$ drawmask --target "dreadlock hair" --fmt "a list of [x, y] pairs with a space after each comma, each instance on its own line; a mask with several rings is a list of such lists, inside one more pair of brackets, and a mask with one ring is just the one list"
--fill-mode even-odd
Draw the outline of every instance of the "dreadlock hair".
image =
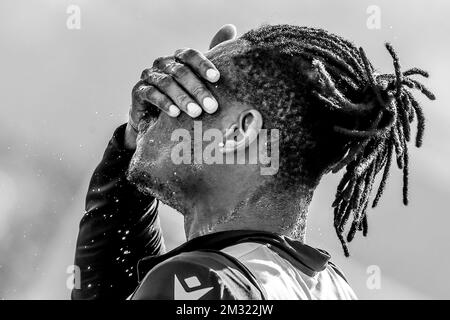
[[[281, 133], [280, 158], [280, 175], [291, 181], [301, 179], [303, 183], [317, 184], [320, 176], [327, 172], [345, 171], [338, 186], [334, 202], [334, 227], [345, 254], [349, 256], [347, 242], [352, 241], [357, 231], [362, 231], [365, 237], [368, 231], [367, 211], [371, 194], [376, 176], [382, 171], [381, 181], [371, 206], [377, 206], [385, 188], [394, 156], [399, 169], [403, 170], [403, 204], [408, 205], [408, 190], [409, 168], [408, 143], [411, 135], [411, 123], [417, 117], [417, 133], [415, 143], [417, 147], [421, 147], [425, 125], [422, 108], [409, 89], [417, 89], [432, 101], [436, 98], [426, 87], [411, 77], [416, 75], [428, 78], [428, 72], [417, 68], [402, 71], [398, 57], [392, 46], [387, 42], [386, 48], [393, 60], [394, 74], [381, 74], [374, 69], [362, 48], [357, 48], [347, 40], [321, 29], [284, 25], [268, 25], [247, 32], [240, 39], [251, 45], [245, 52], [234, 55], [233, 62], [241, 71], [234, 82], [232, 96], [257, 106], [272, 128], [280, 128]], [[344, 234], [347, 225], [351, 225], [345, 238]]]

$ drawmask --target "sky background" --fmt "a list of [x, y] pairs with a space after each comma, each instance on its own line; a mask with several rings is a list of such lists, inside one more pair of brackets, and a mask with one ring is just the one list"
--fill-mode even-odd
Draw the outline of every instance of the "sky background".
[[[342, 267], [359, 297], [369, 299], [450, 298], [449, 215], [448, 205], [450, 185], [449, 160], [450, 109], [447, 105], [450, 100], [448, 85], [450, 46], [448, 39], [450, 2], [445, 0], [300, 1], [296, 0], [258, 1], [192, 0], [188, 1], [62, 0], [1, 0], [0, 5], [0, 299], [68, 299], [70, 291], [66, 288], [67, 268], [72, 264], [79, 221], [84, 211], [84, 199], [90, 175], [98, 162], [114, 129], [126, 120], [132, 86], [136, 83], [143, 69], [150, 66], [158, 56], [172, 54], [177, 48], [188, 47], [206, 50], [212, 36], [222, 24], [232, 23], [237, 26], [239, 34], [265, 23], [284, 23], [321, 27], [343, 36], [363, 47], [374, 65], [382, 72], [393, 72], [392, 62], [383, 42], [390, 41], [397, 50], [404, 68], [419, 66], [431, 72], [431, 78], [424, 83], [436, 93], [438, 100], [430, 104], [417, 94], [424, 103], [427, 125], [423, 149], [411, 149], [410, 207], [401, 206], [401, 172], [393, 172], [380, 206], [370, 213], [369, 237], [356, 239], [351, 245], [351, 259], [344, 258], [332, 226], [332, 212], [330, 205], [341, 174], [326, 177], [315, 194], [311, 209], [306, 242], [329, 251], [335, 263]], [[172, 248], [185, 240], [180, 215], [165, 206], [160, 213], [168, 247]], [[81, 10], [81, 29], [69, 30], [65, 24], [69, 16], [66, 11], [69, 5], [77, 5]], [[379, 29], [369, 29], [367, 7], [375, 4], [380, 10], [381, 24]], [[367, 285], [371, 268], [381, 271], [381, 288], [374, 289]]]

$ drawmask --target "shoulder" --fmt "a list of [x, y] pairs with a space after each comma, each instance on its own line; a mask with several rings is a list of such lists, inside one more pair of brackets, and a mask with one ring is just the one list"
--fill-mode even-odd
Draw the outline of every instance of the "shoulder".
[[233, 261], [216, 251], [193, 251], [183, 253], [162, 262], [149, 271], [136, 290], [131, 299], [138, 300], [154, 299], [169, 300], [232, 300], [261, 299], [261, 293], [240, 268], [232, 263]]
[[[335, 265], [334, 263], [328, 262], [328, 265], [326, 269], [329, 278], [329, 282], [325, 279], [322, 277], [323, 282], [323, 286], [326, 287], [333, 288], [332, 292], [335, 294], [335, 299], [346, 300], [356, 300], [357, 296], [349, 284], [347, 279], [342, 270]], [[327, 284], [329, 283], [329, 287]]]

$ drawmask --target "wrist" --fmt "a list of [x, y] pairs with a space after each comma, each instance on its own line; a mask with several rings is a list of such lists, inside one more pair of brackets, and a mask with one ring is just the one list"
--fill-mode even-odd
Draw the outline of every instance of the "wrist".
[[136, 144], [137, 132], [135, 128], [128, 122], [125, 130], [124, 141], [124, 145], [126, 149], [131, 150], [135, 150], [136, 148]]

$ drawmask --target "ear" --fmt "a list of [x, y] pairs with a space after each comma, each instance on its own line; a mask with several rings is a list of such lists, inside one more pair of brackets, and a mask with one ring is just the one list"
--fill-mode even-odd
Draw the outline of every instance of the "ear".
[[235, 26], [231, 24], [227, 24], [227, 25], [222, 26], [219, 30], [215, 35], [211, 41], [209, 48], [210, 49], [223, 42], [229, 40], [235, 39], [237, 34], [236, 28]]
[[239, 117], [237, 122], [232, 124], [226, 131], [224, 138], [224, 142], [219, 144], [219, 151], [222, 153], [229, 153], [246, 148], [256, 140], [262, 128], [263, 123], [262, 116], [258, 110], [254, 109], [250, 109], [242, 112]]

